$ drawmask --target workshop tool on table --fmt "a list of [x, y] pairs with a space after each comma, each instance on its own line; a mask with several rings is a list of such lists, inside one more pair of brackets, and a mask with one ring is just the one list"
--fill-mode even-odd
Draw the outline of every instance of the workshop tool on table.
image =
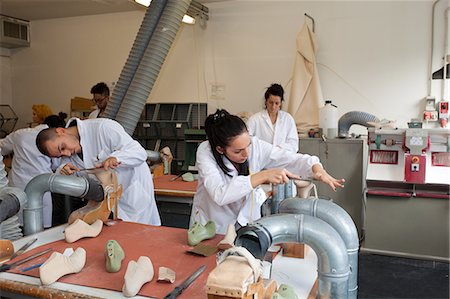
[[197, 278], [199, 277], [202, 272], [206, 269], [206, 265], [204, 265], [200, 267], [184, 281], [174, 289], [174, 290], [164, 297], [164, 299], [173, 299], [180, 295], [183, 291], [184, 290]]
[[170, 181], [174, 181], [181, 177], [183, 174], [184, 173], [181, 173], [175, 177], [170, 179]]
[[15, 267], [31, 260], [39, 256], [41, 256], [53, 250], [52, 248], [48, 248], [48, 249], [42, 251], [34, 254], [28, 257], [16, 262], [9, 264], [4, 264], [0, 266], [0, 272], [4, 272], [9, 270]]
[[40, 266], [44, 264], [42, 263], [37, 263], [39, 264], [35, 264], [31, 266], [25, 268], [20, 271], [22, 272], [26, 272], [33, 269], [40, 267]]
[[13, 254], [10, 259], [11, 260], [20, 255], [33, 244], [37, 241], [37, 238], [35, 238], [31, 240], [24, 245]]

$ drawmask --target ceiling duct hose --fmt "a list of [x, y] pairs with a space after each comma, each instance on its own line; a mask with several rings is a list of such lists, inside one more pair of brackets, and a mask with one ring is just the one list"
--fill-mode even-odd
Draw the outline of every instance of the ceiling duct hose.
[[131, 135], [134, 131], [143, 109], [166, 57], [181, 25], [182, 18], [187, 11], [192, 0], [168, 0], [155, 31], [152, 36], [125, 96], [115, 119], [122, 125], [127, 133]]
[[328, 200], [320, 199], [311, 199], [287, 198], [280, 203], [279, 208], [279, 213], [299, 214], [303, 214], [318, 218], [324, 221], [334, 228], [341, 237], [345, 244], [347, 249], [347, 253], [350, 267], [350, 273], [348, 287], [348, 299], [357, 298], [358, 256], [359, 244], [358, 233], [355, 225], [349, 214], [342, 208], [338, 205]]
[[155, 30], [165, 6], [166, 6], [167, 0], [153, 0], [150, 4], [146, 11], [144, 18], [126, 62], [122, 70], [119, 78], [113, 90], [111, 100], [109, 101], [103, 116], [107, 118], [115, 119], [123, 99], [129, 87], [144, 53]]
[[367, 123], [370, 122], [379, 122], [379, 119], [375, 116], [365, 112], [355, 111], [345, 113], [339, 120], [338, 123], [338, 136], [341, 137], [349, 137], [349, 133], [350, 127], [354, 124], [360, 125], [366, 127], [374, 127], [371, 125]]
[[104, 196], [102, 186], [96, 181], [82, 177], [66, 176], [49, 173], [39, 175], [32, 179], [25, 188], [25, 192], [28, 198], [28, 200], [23, 212], [24, 230], [24, 234], [27, 235], [33, 234], [43, 230], [43, 196], [45, 192], [53, 192], [98, 201], [102, 200]]
[[[261, 218], [251, 225], [251, 229], [247, 230], [242, 228], [238, 230], [235, 245], [245, 247], [254, 255], [253, 248], [259, 249], [268, 247], [263, 242], [270, 241], [269, 247], [273, 244], [278, 244], [287, 242], [300, 243], [304, 243], [310, 246], [314, 250], [318, 257], [318, 298], [347, 298], [348, 288], [349, 265], [346, 247], [342, 239], [336, 231], [328, 224], [323, 220], [307, 215], [279, 214]], [[257, 255], [262, 255], [266, 252], [256, 252]], [[253, 246], [247, 248], [248, 243]]]

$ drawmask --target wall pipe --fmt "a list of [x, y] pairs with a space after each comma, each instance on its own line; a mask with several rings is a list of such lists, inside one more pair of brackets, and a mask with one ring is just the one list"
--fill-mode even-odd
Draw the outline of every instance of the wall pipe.
[[129, 87], [151, 38], [156, 28], [162, 13], [168, 0], [153, 0], [150, 4], [146, 11], [144, 18], [137, 34], [133, 45], [126, 62], [122, 70], [118, 80], [114, 88], [111, 99], [108, 103], [104, 115], [107, 118], [115, 119], [116, 116], [125, 95]]
[[322, 220], [308, 215], [278, 214], [259, 219], [254, 224], [243, 227], [238, 230], [235, 245], [245, 247], [257, 258], [262, 259], [269, 247], [273, 244], [278, 244], [286, 242], [295, 242], [308, 244], [316, 253], [318, 257], [318, 298], [347, 298], [349, 270], [348, 258], [345, 244], [337, 232], [328, 224]]
[[43, 230], [43, 196], [47, 191], [69, 195], [96, 201], [100, 201], [103, 200], [104, 196], [103, 188], [98, 181], [89, 178], [81, 177], [59, 175], [51, 173], [39, 175], [32, 179], [25, 188], [25, 194], [27, 195], [28, 199], [23, 212], [24, 228], [24, 234], [27, 235], [33, 234]]
[[319, 218], [327, 223], [336, 230], [344, 242], [347, 249], [348, 258], [350, 267], [350, 273], [348, 287], [348, 298], [357, 298], [358, 259], [359, 241], [356, 227], [352, 219], [346, 211], [338, 205], [323, 199], [311, 199], [289, 198], [281, 202], [279, 206], [279, 213], [285, 213], [304, 214]]
[[168, 0], [166, 5], [160, 18], [156, 29], [150, 40], [147, 48], [136, 71], [135, 75], [126, 93], [115, 119], [124, 127], [125, 131], [131, 135], [134, 131], [142, 111], [159, 73], [163, 63], [181, 25], [182, 18], [187, 11], [192, 0]]

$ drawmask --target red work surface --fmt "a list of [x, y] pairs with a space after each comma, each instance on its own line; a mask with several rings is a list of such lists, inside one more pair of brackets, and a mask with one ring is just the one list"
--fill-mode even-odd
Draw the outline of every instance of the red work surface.
[[[153, 263], [154, 271], [154, 276], [151, 282], [144, 285], [138, 295], [162, 298], [202, 265], [207, 265], [206, 270], [181, 294], [179, 298], [206, 298], [205, 284], [209, 273], [216, 266], [215, 255], [204, 257], [186, 253], [191, 247], [187, 245], [187, 230], [176, 228], [152, 226], [129, 222], [118, 221], [113, 227], [104, 226], [101, 233], [95, 238], [85, 238], [71, 244], [67, 243], [63, 240], [58, 241], [41, 246], [23, 254], [17, 258], [13, 262], [50, 247], [55, 251], [62, 253], [68, 246], [74, 249], [81, 247], [87, 251], [87, 257], [85, 266], [80, 273], [63, 276], [57, 282], [114, 290], [121, 292], [124, 281], [124, 277], [129, 260], [136, 260], [141, 256], [148, 256]], [[116, 273], [107, 273], [105, 266], [104, 248], [108, 240], [116, 240], [125, 251], [125, 258], [120, 271]], [[160, 266], [168, 267], [176, 272], [176, 280], [173, 284], [166, 282], [157, 282], [158, 270]], [[38, 277], [39, 273], [38, 268], [25, 272], [20, 270], [35, 264], [37, 260], [32, 260], [9, 272]], [[203, 243], [214, 246], [222, 239], [224, 235], [217, 235], [212, 239]], [[51, 252], [43, 257], [48, 258]]]
[[168, 190], [183, 191], [196, 192], [197, 186], [197, 180], [195, 180], [191, 182], [187, 182], [183, 181], [181, 177], [177, 178], [177, 179], [172, 181], [172, 179], [176, 178], [178, 176], [172, 175], [163, 175], [165, 176], [158, 177], [153, 180], [154, 184], [154, 189], [163, 189]]

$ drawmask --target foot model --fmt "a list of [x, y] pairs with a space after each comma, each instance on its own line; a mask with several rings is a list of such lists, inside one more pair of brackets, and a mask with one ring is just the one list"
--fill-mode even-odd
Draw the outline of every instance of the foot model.
[[194, 246], [204, 240], [209, 239], [215, 236], [216, 232], [216, 227], [214, 222], [212, 221], [208, 221], [204, 226], [197, 222], [194, 223], [192, 227], [188, 230], [188, 243], [190, 246]]
[[217, 247], [222, 250], [225, 250], [234, 246], [234, 241], [236, 237], [236, 233], [234, 225], [230, 224], [231, 225], [228, 225], [226, 233], [223, 239], [218, 243]]
[[89, 237], [94, 237], [98, 236], [101, 231], [103, 227], [103, 220], [97, 220], [92, 224], [90, 225], [80, 219], [77, 219], [65, 229], [64, 233], [66, 242], [72, 243], [82, 238]]
[[298, 298], [295, 292], [293, 287], [285, 284], [281, 284], [277, 291], [272, 295], [272, 299], [296, 299]]
[[83, 248], [79, 247], [70, 256], [66, 256], [58, 252], [54, 252], [44, 264], [39, 268], [40, 279], [43, 285], [48, 285], [56, 281], [63, 276], [68, 274], [80, 272], [83, 268], [85, 264], [86, 260], [86, 252]]
[[145, 256], [140, 256], [137, 262], [131, 260], [128, 264], [124, 279], [124, 284], [122, 289], [122, 293], [127, 297], [132, 297], [136, 295], [145, 283], [150, 282], [154, 276], [154, 272], [153, 265], [150, 259]]
[[119, 271], [121, 267], [122, 260], [124, 259], [125, 255], [125, 254], [122, 248], [117, 241], [113, 240], [109, 240], [106, 245], [105, 248], [106, 270], [107, 272], [114, 273]]

